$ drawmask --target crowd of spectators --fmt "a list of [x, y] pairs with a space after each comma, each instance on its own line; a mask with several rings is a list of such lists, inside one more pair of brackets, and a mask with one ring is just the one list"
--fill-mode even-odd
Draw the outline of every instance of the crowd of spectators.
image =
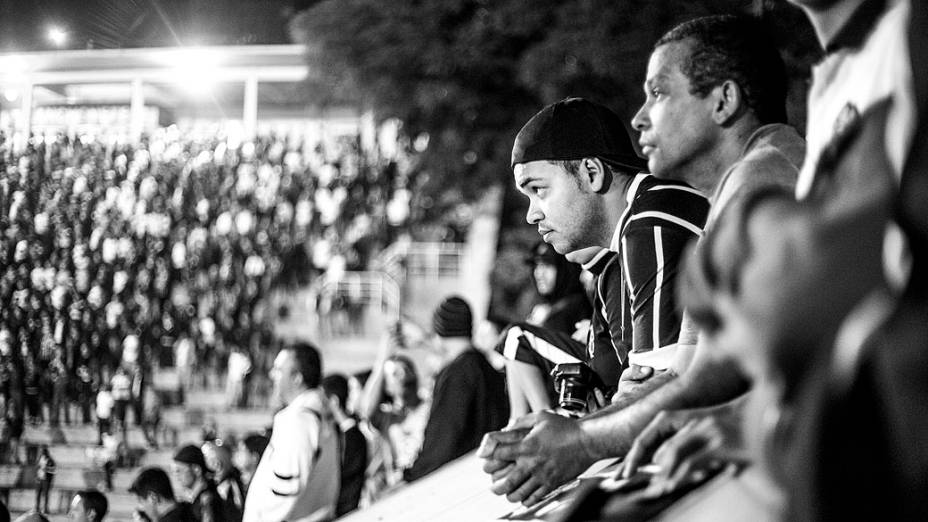
[[[263, 388], [248, 377], [267, 375], [275, 310], [268, 305], [272, 290], [283, 285], [303, 284], [326, 273], [362, 268], [392, 235], [384, 215], [405, 182], [393, 163], [375, 162], [361, 153], [356, 137], [343, 137], [328, 147], [272, 136], [237, 144], [219, 137], [197, 142], [172, 127], [160, 129], [134, 146], [82, 136], [34, 136], [23, 151], [14, 152], [0, 132], [0, 394], [5, 412], [3, 433], [16, 440], [25, 423], [90, 423], [98, 412], [104, 432], [123, 423], [129, 410], [140, 425], [156, 397], [147, 393], [154, 367], [176, 364], [182, 387], [194, 384], [194, 375], [214, 386], [229, 371], [232, 405], [246, 405], [251, 390]], [[109, 392], [113, 404], [98, 400], [99, 392]], [[409, 214], [393, 210], [401, 221]]]

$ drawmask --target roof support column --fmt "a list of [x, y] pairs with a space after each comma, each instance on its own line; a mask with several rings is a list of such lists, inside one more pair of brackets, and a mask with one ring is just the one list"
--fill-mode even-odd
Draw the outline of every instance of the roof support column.
[[253, 75], [248, 77], [245, 82], [243, 117], [244, 140], [255, 140], [257, 133], [258, 92], [258, 77]]
[[13, 145], [14, 151], [19, 152], [24, 151], [31, 136], [31, 132], [33, 111], [33, 86], [31, 81], [26, 81], [22, 86], [23, 91], [22, 96], [20, 127], [16, 133], [14, 130]]
[[145, 113], [144, 100], [143, 81], [139, 78], [132, 79], [131, 87], [130, 120], [129, 139], [131, 143], [139, 143], [144, 129], [144, 123]]

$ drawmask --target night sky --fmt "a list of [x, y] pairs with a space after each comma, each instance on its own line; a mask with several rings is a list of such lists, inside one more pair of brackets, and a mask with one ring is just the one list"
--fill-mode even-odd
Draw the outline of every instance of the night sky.
[[291, 42], [286, 23], [296, 12], [313, 4], [312, 0], [0, 0], [0, 52], [47, 50], [56, 48], [47, 37], [49, 27], [55, 24], [68, 32], [68, 41], [63, 47], [68, 49], [149, 47], [191, 45], [276, 44]]

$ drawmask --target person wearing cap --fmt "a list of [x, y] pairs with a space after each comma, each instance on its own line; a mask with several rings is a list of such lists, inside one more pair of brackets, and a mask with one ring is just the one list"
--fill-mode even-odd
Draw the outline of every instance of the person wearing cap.
[[182, 447], [174, 454], [172, 466], [173, 475], [190, 500], [196, 519], [205, 522], [212, 522], [226, 520], [224, 504], [216, 489], [216, 485], [208, 473], [208, 469], [202, 451], [196, 445], [187, 445]]
[[[506, 359], [510, 382], [521, 383], [530, 410], [538, 411], [552, 406], [542, 375], [559, 363], [588, 363], [608, 389], [607, 394], [616, 388], [620, 373], [629, 384], [667, 370], [673, 358], [681, 320], [675, 301], [676, 272], [686, 245], [700, 234], [708, 211], [708, 203], [700, 193], [681, 181], [659, 180], [642, 172], [646, 164], [636, 153], [619, 117], [605, 106], [580, 98], [569, 98], [546, 107], [530, 119], [516, 137], [511, 161], [519, 189], [529, 198], [528, 222], [537, 225], [545, 242], [597, 276], [592, 331], [585, 343], [533, 328], [510, 329], [500, 347]], [[520, 386], [509, 386], [515, 413], [525, 411], [517, 404]]]
[[452, 296], [443, 300], [433, 313], [432, 324], [438, 348], [448, 362], [436, 375], [432, 402], [420, 453], [411, 467], [404, 472], [404, 480], [410, 482], [418, 479], [476, 448], [484, 434], [504, 426], [509, 418], [504, 379], [472, 344], [472, 312], [467, 302], [459, 296]]
[[[677, 26], [657, 42], [648, 65], [645, 103], [632, 120], [652, 175], [662, 180], [685, 181], [709, 197], [713, 206], [706, 224], [710, 231], [715, 217], [727, 206], [756, 191], [772, 186], [793, 187], [804, 152], [804, 142], [795, 130], [785, 124], [786, 78], [782, 61], [763, 29], [750, 19], [734, 17], [712, 17]], [[599, 459], [624, 455], [647, 424], [663, 410], [717, 405], [741, 396], [750, 385], [733, 361], [695, 343], [697, 329], [688, 326], [685, 316], [671, 367], [660, 386], [633, 402], [620, 402], [577, 422], [544, 413], [533, 415], [506, 432], [488, 434], [479, 454], [487, 460], [483, 468], [494, 477], [493, 491], [515, 501], [531, 505]], [[540, 190], [549, 197], [544, 186], [531, 187], [531, 178], [523, 173], [516, 179], [531, 190]], [[558, 240], [540, 220], [547, 239]]]
[[274, 389], [274, 397], [285, 407], [274, 418], [271, 437], [251, 480], [245, 502], [243, 521], [248, 522], [309, 522], [334, 518], [340, 482], [340, 469], [339, 432], [328, 406], [328, 402], [321, 388], [322, 363], [317, 349], [307, 342], [284, 347], [276, 356], [270, 374]]
[[73, 497], [68, 512], [68, 520], [72, 522], [102, 522], [107, 514], [109, 505], [106, 496], [102, 493], [94, 489], [80, 490]]
[[157, 467], [149, 467], [141, 470], [134, 480], [129, 489], [137, 498], [137, 506], [134, 516], [134, 520], [156, 522], [196, 522], [197, 520], [190, 505], [185, 502], [178, 501], [175, 497], [170, 479], [165, 471]]

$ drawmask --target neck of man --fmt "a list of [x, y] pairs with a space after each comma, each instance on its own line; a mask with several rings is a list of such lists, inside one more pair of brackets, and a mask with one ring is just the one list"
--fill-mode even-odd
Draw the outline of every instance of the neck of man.
[[159, 520], [163, 517], [179, 507], [179, 503], [172, 501], [165, 500], [157, 506], [158, 515], [155, 520]]
[[732, 123], [728, 128], [724, 129], [714, 147], [709, 151], [693, 161], [685, 167], [685, 171], [676, 179], [682, 179], [701, 192], [707, 197], [711, 197], [719, 182], [731, 166], [739, 160], [750, 137], [761, 125], [754, 116], [744, 115], [737, 121]]
[[459, 355], [471, 347], [471, 339], [466, 337], [449, 337], [445, 338], [441, 338], [440, 342], [442, 343], [442, 349], [446, 355], [447, 361], [451, 361]]
[[[617, 227], [628, 205], [627, 194], [631, 187], [636, 176], [618, 173], [614, 173], [614, 178], [613, 183], [609, 190], [604, 196], [604, 215], [605, 219], [603, 229], [600, 233], [599, 242], [596, 246], [607, 248], [611, 246], [616, 227]], [[578, 262], [570, 259], [573, 262]]]
[[305, 392], [310, 389], [304, 386], [303, 386], [299, 388], [294, 390], [293, 390], [289, 396], [283, 399], [284, 405], [285, 407], [290, 405], [297, 397], [301, 395]]
[[206, 487], [206, 482], [204, 478], [200, 476], [194, 483], [190, 489], [190, 500], [195, 501], [197, 497]]
[[821, 47], [825, 48], [830, 41], [834, 38], [860, 5], [867, 0], [838, 0], [831, 2], [823, 2], [819, 5], [813, 5], [802, 4], [802, 8], [806, 13], [815, 32]]

